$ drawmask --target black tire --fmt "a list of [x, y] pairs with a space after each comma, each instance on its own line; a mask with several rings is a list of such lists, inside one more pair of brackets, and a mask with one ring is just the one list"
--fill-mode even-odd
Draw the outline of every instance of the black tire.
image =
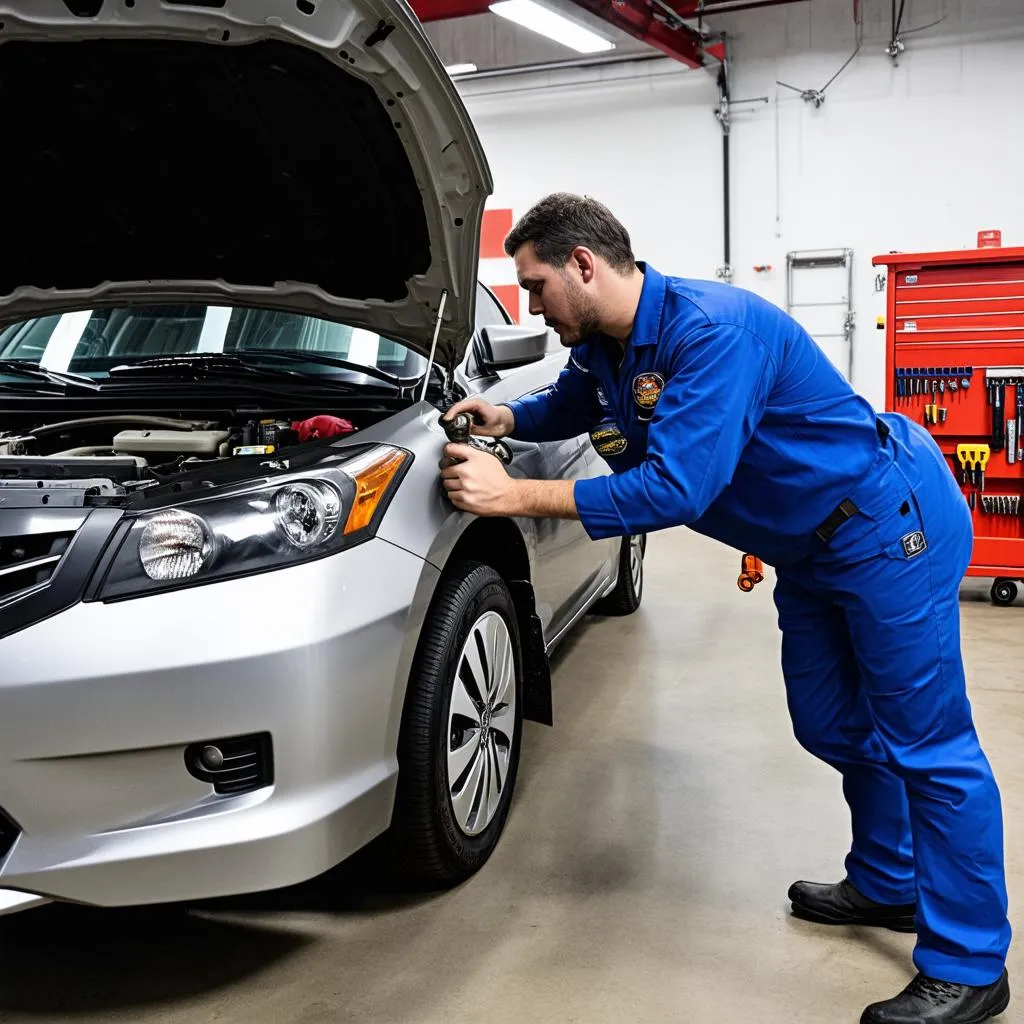
[[[388, 836], [390, 871], [404, 884], [431, 889], [455, 886], [476, 873], [487, 861], [498, 844], [508, 816], [517, 777], [522, 733], [523, 666], [520, 638], [513, 600], [506, 584], [491, 566], [466, 560], [451, 568], [441, 583], [426, 621], [409, 684], [398, 748], [399, 774], [393, 823]], [[476, 835], [466, 834], [457, 821], [448, 781], [449, 714], [461, 652], [474, 626], [488, 612], [497, 612], [507, 630], [514, 661], [515, 708], [506, 725], [512, 732], [508, 765], [498, 805], [489, 823]]]
[[[644, 576], [643, 563], [646, 547], [646, 535], [624, 536], [620, 545], [618, 579], [616, 586], [611, 592], [595, 604], [593, 610], [596, 615], [623, 616], [634, 613], [639, 607], [642, 601]], [[639, 578], [634, 582], [632, 567], [632, 545], [635, 539], [639, 546]]]
[[993, 603], [998, 606], [1009, 606], [1013, 604], [1018, 595], [1018, 589], [1017, 585], [1014, 581], [1005, 579], [997, 579], [994, 583], [990, 592], [990, 596]]

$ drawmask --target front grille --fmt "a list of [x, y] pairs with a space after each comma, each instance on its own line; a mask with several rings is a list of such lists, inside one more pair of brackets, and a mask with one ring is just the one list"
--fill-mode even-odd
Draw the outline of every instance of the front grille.
[[19, 597], [47, 583], [50, 579], [74, 535], [71, 531], [8, 537], [0, 537], [0, 603]]
[[269, 732], [253, 735], [206, 741], [190, 745], [185, 752], [185, 762], [188, 770], [195, 778], [213, 784], [215, 793], [223, 795], [236, 795], [265, 787], [273, 783], [273, 767], [272, 744]]
[[0, 809], [0, 862], [2, 862], [12, 848], [15, 842], [21, 833], [21, 830], [13, 820], [6, 815], [2, 809]]

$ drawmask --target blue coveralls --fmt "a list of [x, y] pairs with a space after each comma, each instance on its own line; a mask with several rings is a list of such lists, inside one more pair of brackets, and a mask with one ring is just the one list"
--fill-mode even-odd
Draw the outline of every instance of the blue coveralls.
[[539, 441], [571, 438], [587, 431], [613, 473], [575, 483], [575, 501], [582, 524], [592, 539], [637, 534], [682, 524], [772, 564], [788, 704], [796, 738], [803, 747], [841, 772], [852, 819], [852, 846], [846, 860], [847, 877], [862, 894], [885, 904], [917, 904], [916, 967], [928, 976], [980, 986], [999, 979], [1010, 943], [1000, 793], [973, 725], [960, 647], [958, 590], [973, 547], [970, 514], [953, 474], [927, 431], [900, 414], [877, 413], [849, 385], [805, 331], [781, 310], [749, 292], [723, 284], [667, 277], [639, 262], [646, 278], [628, 346], [599, 336], [575, 346], [552, 389], [511, 402], [517, 439]]

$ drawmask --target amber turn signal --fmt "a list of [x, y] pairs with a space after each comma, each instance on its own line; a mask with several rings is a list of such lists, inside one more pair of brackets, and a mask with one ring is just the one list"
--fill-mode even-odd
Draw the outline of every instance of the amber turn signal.
[[392, 450], [383, 454], [364, 467], [352, 473], [352, 477], [356, 485], [356, 493], [344, 529], [344, 534], [349, 534], [368, 526], [395, 476], [402, 467], [408, 457], [405, 452]]

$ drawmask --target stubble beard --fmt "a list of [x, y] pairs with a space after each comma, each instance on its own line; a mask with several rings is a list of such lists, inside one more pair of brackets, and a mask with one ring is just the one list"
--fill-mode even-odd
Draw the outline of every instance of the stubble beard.
[[560, 336], [562, 347], [571, 348], [586, 341], [600, 331], [600, 315], [596, 303], [586, 295], [578, 284], [570, 279], [566, 289], [573, 323], [563, 325], [572, 329]]

